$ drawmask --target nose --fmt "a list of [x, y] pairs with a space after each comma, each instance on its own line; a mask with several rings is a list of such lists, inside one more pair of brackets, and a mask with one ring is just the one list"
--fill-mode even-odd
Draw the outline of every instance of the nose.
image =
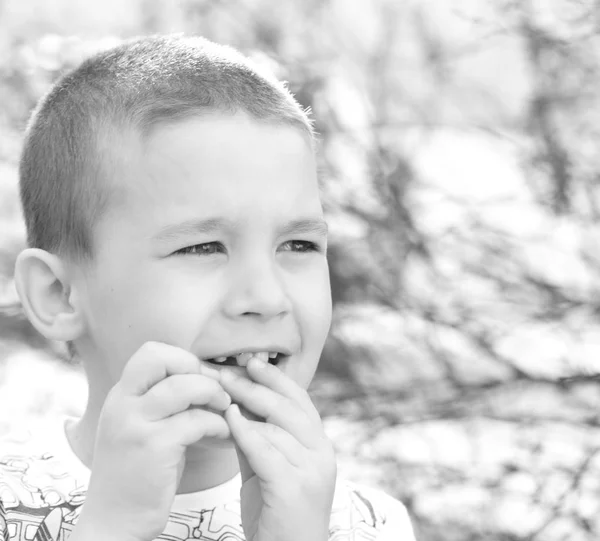
[[291, 302], [286, 290], [281, 270], [277, 268], [275, 261], [261, 260], [247, 261], [237, 269], [226, 298], [224, 311], [228, 317], [235, 318], [242, 316], [255, 316], [260, 319], [269, 319], [289, 313], [291, 309]]

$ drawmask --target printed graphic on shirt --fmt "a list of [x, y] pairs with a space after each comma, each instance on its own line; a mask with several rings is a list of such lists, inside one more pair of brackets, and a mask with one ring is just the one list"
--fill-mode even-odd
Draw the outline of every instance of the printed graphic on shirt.
[[245, 541], [239, 510], [239, 501], [233, 501], [229, 504], [202, 511], [173, 512], [170, 514], [169, 521], [165, 530], [158, 539], [173, 541], [189, 540], [212, 541]]
[[385, 516], [381, 511], [376, 509], [372, 504], [362, 493], [359, 488], [348, 483], [347, 500], [342, 499], [338, 504], [334, 501], [330, 522], [329, 541], [374, 541], [386, 520]]
[[7, 456], [0, 458], [0, 499], [3, 505], [3, 515], [6, 524], [4, 536], [9, 540], [24, 541], [66, 540], [77, 518], [85, 496], [85, 489], [77, 484], [75, 480], [59, 467], [50, 454], [35, 457]]
[[[85, 496], [86, 487], [69, 474], [68, 470], [51, 453], [34, 456], [11, 455], [0, 457], [0, 541], [67, 541], [78, 519]], [[241, 523], [239, 499], [234, 498], [227, 504], [208, 509], [171, 513], [165, 531], [157, 539], [169, 541], [245, 541]], [[375, 541], [378, 532], [385, 523], [385, 516], [373, 506], [357, 487], [349, 486], [349, 490], [334, 502], [330, 526], [330, 541]]]

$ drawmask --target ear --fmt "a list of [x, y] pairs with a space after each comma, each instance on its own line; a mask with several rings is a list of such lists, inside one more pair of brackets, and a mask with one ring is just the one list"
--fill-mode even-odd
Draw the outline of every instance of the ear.
[[45, 337], [51, 340], [62, 341], [71, 341], [76, 339], [84, 332], [84, 319], [69, 277], [66, 266], [59, 257], [40, 249], [25, 249], [18, 255], [15, 266], [15, 283], [25, 314], [33, 326]]

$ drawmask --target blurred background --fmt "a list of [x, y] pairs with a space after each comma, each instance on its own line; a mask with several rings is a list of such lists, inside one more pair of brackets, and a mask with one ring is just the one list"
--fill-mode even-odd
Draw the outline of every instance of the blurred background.
[[34, 104], [58, 76], [91, 53], [137, 34], [186, 31], [234, 46], [268, 66], [285, 80], [303, 105], [312, 107], [319, 135], [324, 204], [331, 231], [329, 255], [335, 311], [333, 328], [311, 391], [338, 451], [341, 473], [351, 479], [382, 488], [406, 503], [419, 541], [518, 540], [596, 540], [600, 538], [600, 158], [600, 3], [596, 0], [370, 0], [211, 0], [78, 2], [74, 0], [0, 0], [0, 431], [17, 429], [29, 419], [82, 411], [86, 393], [79, 367], [68, 364], [61, 345], [44, 341], [23, 318], [12, 280], [14, 260], [24, 245], [24, 228], [17, 197], [17, 163], [25, 124]]

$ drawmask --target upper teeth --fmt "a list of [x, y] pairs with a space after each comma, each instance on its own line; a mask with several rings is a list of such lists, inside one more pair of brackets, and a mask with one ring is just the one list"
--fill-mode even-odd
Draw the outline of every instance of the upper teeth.
[[[244, 352], [238, 354], [234, 356], [236, 358], [238, 366], [247, 366], [249, 360], [254, 357], [263, 362], [268, 362], [269, 358], [274, 358], [277, 356], [277, 352]], [[225, 356], [221, 356], [214, 359], [216, 362], [221, 363], [225, 361], [227, 357]]]

